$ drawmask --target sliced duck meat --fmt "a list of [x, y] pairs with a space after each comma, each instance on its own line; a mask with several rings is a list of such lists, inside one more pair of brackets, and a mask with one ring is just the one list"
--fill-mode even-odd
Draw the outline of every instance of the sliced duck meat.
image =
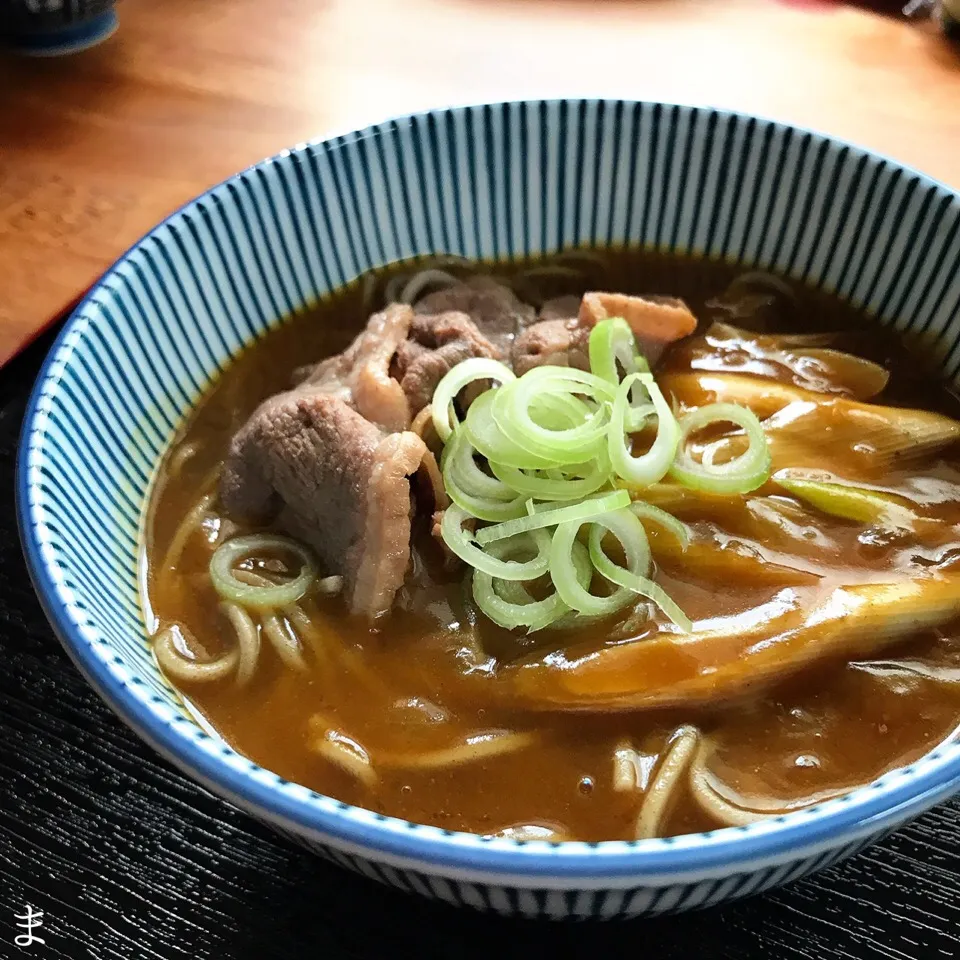
[[571, 319], [543, 320], [531, 326], [521, 333], [514, 342], [511, 353], [511, 361], [515, 373], [519, 376], [535, 367], [545, 365], [568, 366], [589, 370], [588, 342], [590, 330], [575, 317]]
[[536, 320], [536, 313], [532, 307], [520, 301], [509, 287], [493, 278], [479, 276], [428, 295], [419, 300], [415, 307], [417, 314], [440, 314], [450, 312], [466, 313], [476, 325], [480, 333], [505, 354], [509, 353], [511, 343], [520, 332]]
[[275, 519], [280, 527], [315, 549], [326, 571], [343, 576], [350, 611], [373, 619], [388, 611], [405, 576], [410, 559], [412, 503], [411, 478], [420, 469], [428, 450], [422, 440], [411, 432], [384, 433], [337, 395], [316, 385], [297, 388], [264, 401], [234, 438], [222, 475], [220, 496], [227, 514], [236, 519], [261, 524]]
[[590, 291], [578, 301], [571, 297], [561, 297], [546, 302], [540, 310], [540, 321], [525, 329], [514, 341], [510, 356], [514, 370], [519, 376], [538, 365], [569, 366], [587, 370], [589, 366], [588, 348], [590, 331], [601, 320], [615, 316], [622, 317], [630, 324], [641, 350], [652, 365], [656, 363], [669, 343], [692, 334], [697, 326], [696, 318], [682, 301], [669, 298], [645, 297]]
[[394, 304], [371, 316], [364, 331], [341, 353], [322, 361], [311, 368], [301, 368], [298, 377], [301, 386], [318, 389], [337, 396], [373, 423], [389, 431], [402, 431], [411, 424], [411, 411], [402, 386], [390, 373], [391, 362], [399, 347], [406, 342], [414, 316], [410, 306]]
[[565, 295], [545, 301], [539, 311], [539, 321], [558, 320], [570, 320], [578, 318], [582, 298], [576, 295]]
[[407, 401], [410, 413], [414, 416], [429, 403], [440, 380], [454, 366], [464, 360], [475, 357], [504, 358], [501, 350], [479, 331], [477, 326], [466, 313], [450, 311], [438, 314], [419, 314], [414, 317], [409, 330], [409, 336], [397, 349], [391, 370], [399, 382]]
[[675, 298], [652, 296], [641, 296], [602, 292], [588, 292], [583, 295], [579, 312], [579, 318], [582, 325], [591, 328], [601, 320], [611, 317], [623, 317], [633, 330], [639, 347], [651, 365], [655, 365], [669, 344], [692, 334], [697, 326], [696, 318], [684, 302]]

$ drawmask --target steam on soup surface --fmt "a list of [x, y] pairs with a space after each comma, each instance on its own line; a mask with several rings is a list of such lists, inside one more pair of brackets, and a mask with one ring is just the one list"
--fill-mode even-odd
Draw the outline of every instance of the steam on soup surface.
[[[773, 278], [700, 261], [623, 252], [572, 254], [503, 270], [449, 260], [382, 271], [270, 333], [237, 360], [205, 397], [164, 460], [152, 500], [143, 554], [145, 605], [159, 664], [193, 709], [237, 750], [281, 776], [353, 804], [444, 828], [523, 838], [598, 840], [670, 835], [750, 822], [845, 792], [920, 756], [953, 734], [960, 714], [960, 488], [953, 400], [893, 340], [836, 301]], [[438, 382], [466, 360], [453, 411], [430, 408]]]

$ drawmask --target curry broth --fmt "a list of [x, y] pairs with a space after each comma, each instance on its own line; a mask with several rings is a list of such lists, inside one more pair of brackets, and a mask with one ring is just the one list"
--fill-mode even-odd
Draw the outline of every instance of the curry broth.
[[[711, 766], [718, 777], [746, 794], [800, 803], [825, 791], [855, 786], [917, 758], [952, 733], [960, 716], [960, 682], [938, 682], [914, 672], [871, 671], [842, 663], [823, 664], [759, 697], [710, 708], [593, 716], [522, 711], [503, 695], [494, 665], [528, 654], [536, 644], [598, 644], [597, 627], [574, 634], [520, 638], [489, 624], [469, 605], [462, 575], [444, 575], [423, 536], [415, 553], [415, 568], [393, 614], [374, 629], [347, 617], [338, 598], [304, 602], [312, 621], [304, 674], [285, 668], [268, 643], [263, 644], [258, 672], [244, 690], [229, 680], [183, 687], [187, 704], [238, 751], [289, 780], [365, 808], [449, 829], [491, 834], [516, 825], [541, 825], [580, 840], [633, 839], [639, 795], [614, 791], [611, 774], [614, 748], [623, 737], [632, 737], [648, 780], [671, 732], [681, 723], [694, 723], [716, 744]], [[271, 332], [237, 359], [206, 395], [176, 441], [196, 452], [173, 468], [170, 456], [161, 469], [150, 508], [144, 557], [148, 623], [179, 621], [214, 655], [231, 637], [206, 571], [211, 549], [199, 535], [190, 540], [174, 573], [163, 571], [163, 556], [185, 514], [195, 505], [226, 452], [230, 437], [263, 398], [287, 387], [295, 367], [344, 349], [366, 321], [362, 285], [356, 285]], [[839, 347], [883, 363], [894, 373], [882, 401], [956, 413], [954, 400], [909, 360], [898, 341], [871, 327], [868, 334], [858, 314], [831, 298], [800, 289], [794, 316], [777, 319], [783, 329], [845, 331]], [[653, 291], [683, 297], [701, 320], [710, 313], [705, 304], [739, 272], [724, 264], [622, 251], [605, 257], [588, 284], [629, 293]], [[657, 578], [693, 619], [738, 611], [772, 598], [776, 584], [698, 580], [666, 565]], [[529, 731], [534, 743], [514, 753], [453, 767], [417, 767], [417, 758], [490, 730]], [[901, 556], [862, 545], [852, 524], [820, 517], [816, 522], [825, 540], [806, 551], [813, 565], [823, 544], [854, 567], [914, 562], [908, 550]], [[318, 725], [334, 727], [363, 746], [380, 776], [376, 789], [364, 784], [311, 749]], [[884, 661], [899, 660], [960, 670], [960, 630], [926, 633], [877, 656]], [[688, 523], [711, 523], [750, 548], [770, 549], [770, 531], [704, 505], [679, 515]], [[682, 833], [716, 826], [684, 796], [665, 820], [666, 833]], [[960, 471], [952, 461], [938, 460], [931, 471], [947, 489], [960, 488]], [[960, 502], [950, 499], [924, 506], [929, 515], [960, 523]], [[661, 364], [665, 372], [689, 369], [690, 359], [681, 346]], [[884, 486], [894, 490], [909, 477], [901, 471], [887, 475]]]

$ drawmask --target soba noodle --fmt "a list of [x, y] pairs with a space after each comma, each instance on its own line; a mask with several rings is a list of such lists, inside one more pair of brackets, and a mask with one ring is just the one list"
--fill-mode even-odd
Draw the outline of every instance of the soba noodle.
[[635, 835], [637, 839], [653, 838], [659, 835], [662, 821], [682, 779], [695, 755], [700, 739], [700, 733], [694, 726], [684, 726], [675, 731], [667, 751], [644, 798], [637, 821]]

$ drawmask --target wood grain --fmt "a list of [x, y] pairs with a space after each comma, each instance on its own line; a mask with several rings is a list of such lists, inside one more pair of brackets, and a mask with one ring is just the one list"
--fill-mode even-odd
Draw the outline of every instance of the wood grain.
[[703, 103], [755, 112], [814, 127], [873, 147], [960, 186], [960, 71], [956, 51], [932, 29], [841, 3], [760, 0], [388, 0], [123, 0], [119, 7], [122, 28], [112, 40], [84, 54], [55, 60], [0, 59], [0, 364], [14, 352], [146, 230], [193, 195], [234, 171], [293, 143], [404, 112], [450, 103], [546, 95], [609, 95]]
[[[646, 960], [943, 960], [960, 956], [960, 800], [939, 808], [845, 864], [762, 897], [682, 917], [609, 924], [514, 921], [439, 905], [382, 887], [299, 850], [200, 787], [157, 756], [110, 712], [71, 664], [47, 625], [23, 567], [9, 498], [0, 509], [0, 958], [123, 960], [382, 960], [401, 957], [422, 960], [519, 960], [638, 956]], [[49, 334], [9, 365], [0, 379], [0, 486], [10, 491], [14, 482], [13, 459], [27, 392], [50, 340]], [[13, 912], [23, 913], [25, 903], [44, 912], [43, 945], [21, 950], [14, 946]]]

